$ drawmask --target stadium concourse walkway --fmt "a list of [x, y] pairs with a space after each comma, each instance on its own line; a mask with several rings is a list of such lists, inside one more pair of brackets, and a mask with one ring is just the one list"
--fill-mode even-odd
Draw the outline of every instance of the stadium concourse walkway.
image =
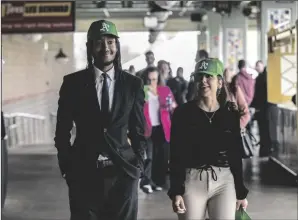
[[[57, 165], [56, 151], [53, 146], [46, 145], [44, 146], [30, 146], [19, 148], [9, 149], [9, 165], [8, 188], [6, 202], [2, 214], [2, 220], [69, 220], [68, 197], [68, 193], [65, 181], [61, 177]], [[267, 160], [269, 159], [258, 159], [257, 157], [250, 160], [245, 161], [244, 172], [246, 183], [250, 190], [248, 212], [252, 219], [279, 219], [297, 219], [297, 186], [290, 184], [292, 178], [278, 167]], [[147, 195], [140, 191], [139, 194], [139, 219], [166, 220], [177, 219], [171, 209], [171, 203], [167, 196], [165, 191]]]

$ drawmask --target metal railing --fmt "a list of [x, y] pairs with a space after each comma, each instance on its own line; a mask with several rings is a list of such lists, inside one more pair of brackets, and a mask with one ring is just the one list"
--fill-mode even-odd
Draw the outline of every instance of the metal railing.
[[[50, 114], [51, 133], [51, 136], [54, 137], [55, 135], [56, 126], [57, 120], [57, 114], [53, 112], [51, 113]], [[71, 141], [70, 139], [71, 144], [73, 144], [76, 136], [76, 125], [77, 124], [73, 123], [73, 127], [71, 131], [70, 130], [71, 136]]]
[[47, 131], [46, 118], [43, 116], [24, 113], [13, 113], [9, 114], [4, 114], [4, 121], [6, 129], [7, 137], [7, 144], [8, 148], [24, 145], [46, 144], [48, 140]]

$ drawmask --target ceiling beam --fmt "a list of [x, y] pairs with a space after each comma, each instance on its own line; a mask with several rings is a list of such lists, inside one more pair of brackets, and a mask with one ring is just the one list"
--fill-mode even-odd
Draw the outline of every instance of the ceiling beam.
[[[116, 24], [118, 31], [126, 32], [135, 31], [148, 31], [148, 30], [143, 24], [143, 19], [141, 18], [110, 18], [107, 20], [109, 20]], [[165, 28], [164, 31], [196, 31], [199, 24], [195, 22], [191, 22], [189, 18], [176, 18], [174, 19], [169, 19]], [[76, 31], [79, 32], [87, 32], [88, 29], [90, 25], [95, 19], [77, 19], [76, 22]], [[249, 20], [249, 28], [251, 29], [255, 29], [256, 27], [256, 20]]]

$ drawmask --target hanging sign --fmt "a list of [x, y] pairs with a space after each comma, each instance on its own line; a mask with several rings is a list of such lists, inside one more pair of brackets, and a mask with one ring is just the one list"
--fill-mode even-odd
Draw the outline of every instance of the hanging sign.
[[30, 33], [58, 32], [69, 32], [75, 30], [75, 1], [8, 1], [1, 1], [1, 30], [3, 34]]

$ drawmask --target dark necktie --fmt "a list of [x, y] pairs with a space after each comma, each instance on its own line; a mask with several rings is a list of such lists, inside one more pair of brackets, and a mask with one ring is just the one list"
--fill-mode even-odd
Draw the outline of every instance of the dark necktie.
[[101, 110], [104, 122], [104, 126], [108, 126], [107, 125], [109, 114], [109, 88], [107, 80], [108, 82], [108, 77], [107, 73], [103, 73], [102, 75], [104, 79], [103, 82], [102, 90], [101, 105]]

